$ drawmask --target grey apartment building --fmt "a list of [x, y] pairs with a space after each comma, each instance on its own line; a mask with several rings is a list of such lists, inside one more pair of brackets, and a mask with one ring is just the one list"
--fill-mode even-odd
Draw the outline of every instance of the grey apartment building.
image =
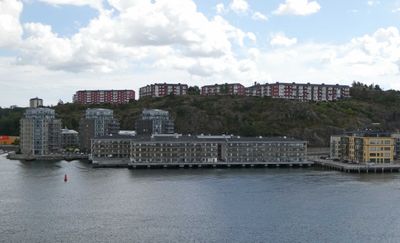
[[139, 96], [140, 98], [147, 97], [163, 97], [169, 95], [174, 95], [178, 96], [185, 95], [187, 94], [188, 86], [187, 84], [175, 83], [176, 84], [168, 83], [157, 83], [149, 85], [140, 88], [139, 91]]
[[139, 135], [166, 134], [170, 134], [174, 133], [174, 123], [170, 116], [168, 111], [157, 109], [144, 109], [142, 112], [141, 117], [137, 120], [135, 124], [136, 130], [136, 134]]
[[91, 159], [95, 165], [108, 165], [113, 164], [135, 166], [148, 166], [152, 165], [156, 166], [197, 165], [243, 165], [247, 164], [254, 165], [266, 165], [271, 163], [282, 164], [298, 164], [307, 163], [306, 157], [307, 151], [307, 142], [292, 139], [284, 138], [244, 137], [227, 135], [217, 136], [205, 135], [195, 136], [185, 136], [178, 134], [161, 134], [145, 137], [141, 136], [137, 137], [117, 136], [97, 138], [92, 140], [92, 149]]
[[43, 99], [41, 99], [37, 97], [35, 98], [31, 98], [30, 101], [30, 108], [36, 108], [43, 107]]
[[350, 87], [346, 85], [338, 85], [340, 84], [333, 85], [327, 84], [293, 83], [281, 83], [278, 82], [274, 83], [268, 83], [264, 84], [256, 83], [252, 86], [246, 88], [246, 95], [249, 96], [268, 97], [286, 99], [296, 100], [303, 101], [333, 101], [350, 97]]
[[202, 86], [201, 89], [201, 95], [205, 96], [216, 95], [233, 95], [244, 96], [245, 94], [245, 88], [242, 84], [238, 83], [226, 83], [224, 84], [218, 84]]
[[59, 153], [61, 146], [61, 120], [55, 118], [55, 111], [51, 109], [47, 108], [30, 108], [26, 110], [23, 118], [20, 121], [20, 147], [23, 154], [32, 156], [39, 155], [48, 155], [54, 153]]
[[91, 143], [91, 139], [94, 138], [108, 135], [113, 134], [117, 134], [119, 129], [119, 124], [118, 120], [114, 118], [112, 109], [105, 109], [98, 108], [94, 109], [87, 109], [84, 118], [80, 119], [79, 130], [79, 137], [80, 147], [81, 151], [86, 152], [90, 152]]
[[66, 149], [67, 148], [78, 148], [79, 146], [79, 133], [76, 131], [65, 128], [61, 130], [61, 142], [62, 148]]

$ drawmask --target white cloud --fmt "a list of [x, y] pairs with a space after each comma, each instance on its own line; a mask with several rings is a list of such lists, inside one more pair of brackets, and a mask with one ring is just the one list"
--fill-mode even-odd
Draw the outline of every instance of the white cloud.
[[253, 42], [255, 43], [257, 40], [257, 38], [255, 34], [251, 32], [248, 32], [247, 34], [247, 38]]
[[103, 9], [102, 0], [38, 0], [52, 5], [67, 5], [84, 6], [86, 5], [96, 9], [101, 10]]
[[[280, 33], [271, 36], [270, 43], [273, 46], [266, 50], [259, 49], [255, 44], [257, 39], [253, 33], [237, 28], [221, 16], [210, 18], [199, 12], [195, 3], [191, 0], [139, 0], [111, 0], [114, 11], [104, 10], [86, 26], [70, 37], [59, 36], [52, 30], [51, 26], [40, 23], [26, 23], [21, 27], [18, 20], [23, 6], [17, 1], [0, 1], [0, 19], [5, 15], [13, 17], [18, 31], [14, 34], [1, 29], [0, 45], [16, 43], [14, 50], [19, 50], [17, 61], [10, 58], [0, 57], [0, 76], [5, 78], [0, 81], [0, 85], [6, 94], [0, 97], [0, 105], [16, 103], [22, 98], [43, 94], [47, 103], [56, 103], [59, 97], [68, 102], [75, 89], [96, 88], [130, 88], [137, 89], [144, 84], [156, 81], [168, 81], [187, 82], [191, 85], [203, 85], [208, 83], [241, 81], [245, 85], [250, 85], [253, 80], [269, 81], [273, 80], [278, 81], [350, 83], [354, 80], [377, 83], [386, 88], [400, 88], [400, 83], [396, 82], [400, 77], [400, 36], [399, 29], [395, 27], [381, 28], [370, 34], [357, 37], [343, 44], [306, 43], [298, 43], [297, 39]], [[41, 81], [33, 85], [33, 80]]]
[[0, 47], [15, 47], [19, 43], [22, 33], [22, 28], [19, 21], [19, 17], [22, 11], [23, 7], [22, 3], [18, 1], [14, 0], [1, 0], [0, 3]]
[[268, 17], [260, 12], [252, 10], [249, 5], [247, 1], [248, 0], [232, 0], [230, 3], [228, 8], [226, 8], [224, 4], [220, 3], [216, 5], [216, 10], [217, 14], [222, 14], [227, 13], [230, 11], [232, 11], [237, 14], [246, 14], [251, 13], [251, 17], [253, 20], [260, 21], [267, 21]]
[[[116, 69], [127, 68], [129, 64], [137, 62], [143, 65], [151, 65], [157, 62], [161, 63], [165, 59], [172, 59], [190, 63], [195, 63], [196, 58], [200, 58], [222, 60], [227, 57], [235, 58], [233, 47], [244, 48], [246, 39], [256, 43], [256, 36], [250, 32], [245, 32], [233, 26], [219, 15], [210, 20], [196, 9], [196, 5], [190, 0], [159, 0], [154, 3], [150, 1], [113, 1], [112, 6], [120, 9], [117, 15], [109, 11], [103, 11], [85, 27], [80, 29], [78, 33], [69, 38], [60, 37], [52, 31], [50, 26], [37, 23], [28, 23], [24, 25], [25, 37], [18, 60], [19, 64], [30, 64], [43, 65], [50, 69], [78, 72], [91, 71], [111, 72]], [[197, 69], [204, 67], [210, 70], [206, 65], [198, 65]], [[203, 73], [196, 70], [196, 74]], [[188, 71], [195, 70], [189, 68]], [[211, 69], [217, 71], [220, 69]]]
[[131, 7], [136, 7], [142, 5], [140, 4], [147, 5], [152, 2], [150, 1], [152, 0], [108, 0], [108, 3], [113, 7], [119, 11], [123, 11]]
[[[399, 31], [396, 27], [380, 28], [373, 34], [355, 38], [347, 43], [339, 45], [312, 43], [299, 44], [285, 48], [280, 48], [261, 54], [258, 62], [258, 68], [264, 68], [271, 76], [274, 80], [291, 81], [300, 81], [321, 82], [321, 80], [327, 83], [351, 83], [352, 80], [358, 80], [368, 83], [378, 83], [386, 88], [394, 88], [399, 89], [400, 85], [397, 81], [400, 77], [400, 35]], [[289, 74], [286, 70], [290, 70]]]
[[238, 13], [247, 13], [247, 12], [249, 9], [249, 5], [247, 1], [248, 0], [232, 0], [232, 2], [230, 4], [230, 9], [235, 12]]
[[273, 13], [277, 15], [301, 15], [303, 16], [313, 14], [319, 11], [321, 7], [317, 1], [301, 0], [286, 0], [285, 3], [280, 4], [278, 8]]
[[369, 0], [368, 2], [367, 0], [367, 5], [370, 6], [378, 5], [382, 3], [378, 0]]
[[392, 12], [395, 13], [400, 12], [400, 8], [396, 8], [398, 9], [393, 9]]
[[225, 9], [225, 5], [222, 3], [220, 3], [216, 5], [216, 10], [217, 14], [222, 14], [228, 10]]
[[271, 39], [270, 44], [273, 46], [284, 46], [286, 47], [291, 46], [297, 43], [297, 38], [291, 38], [287, 37], [284, 33], [275, 33], [277, 34], [273, 34]]
[[254, 12], [252, 16], [252, 19], [257, 20], [263, 21], [267, 21], [268, 19], [269, 18], [265, 15], [259, 12]]

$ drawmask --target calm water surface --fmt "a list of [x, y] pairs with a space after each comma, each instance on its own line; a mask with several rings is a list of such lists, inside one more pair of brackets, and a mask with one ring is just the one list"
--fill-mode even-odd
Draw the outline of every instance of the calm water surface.
[[[352, 175], [329, 171], [319, 171], [311, 169], [191, 169], [139, 170], [117, 169], [93, 169], [86, 162], [28, 162], [10, 161], [0, 155], [0, 241], [7, 242], [400, 242], [400, 174]], [[70, 179], [66, 184], [63, 180], [65, 172]]]

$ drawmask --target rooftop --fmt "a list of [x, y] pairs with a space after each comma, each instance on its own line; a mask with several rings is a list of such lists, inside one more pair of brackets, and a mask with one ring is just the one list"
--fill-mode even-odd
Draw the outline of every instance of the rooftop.
[[94, 140], [113, 140], [111, 139], [131, 140], [139, 142], [191, 142], [197, 141], [201, 142], [206, 141], [221, 141], [244, 142], [276, 142], [299, 143], [307, 143], [306, 141], [298, 140], [292, 138], [280, 137], [261, 137], [263, 136], [255, 137], [245, 137], [229, 135], [193, 135], [171, 134], [156, 134], [149, 136], [139, 136], [135, 137], [123, 135], [116, 135], [100, 137]]
[[249, 87], [253, 87], [261, 85], [272, 85], [276, 84], [289, 85], [295, 85], [312, 86], [319, 86], [336, 87], [344, 87], [349, 88], [351, 87], [347, 85], [333, 84], [327, 84], [323, 83], [319, 84], [305, 83], [299, 83], [291, 82], [293, 83], [285, 82], [277, 82], [273, 83], [266, 83], [262, 84], [260, 83], [256, 83]]

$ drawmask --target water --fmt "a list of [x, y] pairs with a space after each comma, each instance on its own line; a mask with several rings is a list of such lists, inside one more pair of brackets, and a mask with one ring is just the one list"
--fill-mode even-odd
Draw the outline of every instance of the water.
[[[86, 162], [28, 162], [10, 161], [0, 155], [0, 241], [11, 242], [196, 242], [400, 242], [400, 174], [356, 175], [310, 169], [189, 169], [132, 170], [124, 169], [93, 169]], [[64, 173], [68, 174], [68, 183], [63, 182]]]

